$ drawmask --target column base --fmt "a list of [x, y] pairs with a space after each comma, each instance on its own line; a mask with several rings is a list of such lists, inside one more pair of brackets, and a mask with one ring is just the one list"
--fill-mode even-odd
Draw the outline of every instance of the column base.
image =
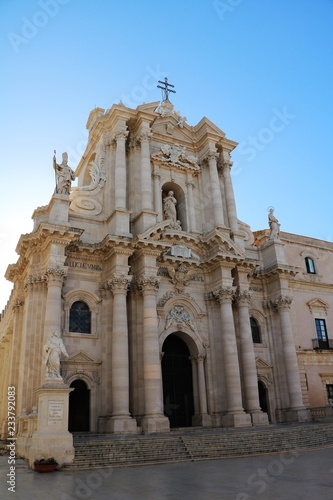
[[113, 416], [115, 417], [111, 417], [106, 426], [108, 432], [115, 434], [138, 434], [137, 424], [136, 420], [131, 417]]
[[170, 423], [168, 418], [162, 415], [152, 415], [150, 416], [144, 416], [141, 421], [142, 430], [144, 434], [159, 433], [164, 433], [170, 431]]
[[297, 409], [292, 409], [284, 410], [283, 414], [284, 416], [284, 421], [287, 422], [305, 422], [312, 421], [311, 412], [308, 410], [304, 408], [301, 408]]
[[195, 428], [197, 426], [208, 427], [213, 427], [211, 415], [205, 414], [197, 414], [192, 417], [192, 424]]
[[256, 412], [250, 413], [251, 417], [253, 426], [258, 426], [269, 425], [269, 423], [268, 414], [262, 411], [260, 411]]
[[252, 426], [251, 415], [244, 412], [241, 412], [237, 413], [226, 413], [228, 414], [222, 416], [222, 426], [225, 427], [248, 427]]

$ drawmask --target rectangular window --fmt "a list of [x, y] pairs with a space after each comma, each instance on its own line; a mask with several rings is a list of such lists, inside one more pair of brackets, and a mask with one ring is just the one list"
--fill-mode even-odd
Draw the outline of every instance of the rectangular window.
[[328, 398], [329, 399], [333, 400], [333, 384], [327, 384], [326, 386], [327, 390], [327, 394]]
[[327, 335], [326, 323], [324, 319], [320, 319], [316, 318], [315, 322], [318, 344], [319, 349], [327, 349], [329, 348], [329, 344], [328, 340]]

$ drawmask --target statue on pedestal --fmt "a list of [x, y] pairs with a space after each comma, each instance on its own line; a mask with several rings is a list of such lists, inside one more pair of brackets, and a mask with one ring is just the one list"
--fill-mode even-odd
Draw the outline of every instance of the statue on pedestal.
[[280, 231], [280, 225], [278, 220], [274, 215], [274, 210], [275, 209], [271, 208], [269, 210], [268, 221], [270, 229], [269, 241], [270, 240], [279, 239]]
[[75, 180], [75, 174], [73, 170], [68, 166], [68, 155], [65, 151], [62, 155], [62, 162], [60, 165], [56, 163], [56, 158], [55, 153], [53, 159], [53, 166], [55, 170], [56, 178], [56, 187], [55, 192], [58, 194], [70, 194], [71, 182]]
[[66, 349], [62, 339], [58, 336], [56, 332], [53, 332], [49, 337], [47, 342], [44, 348], [45, 350], [46, 379], [58, 380], [62, 380], [60, 373], [60, 359], [62, 354], [66, 358], [70, 357], [69, 356]]

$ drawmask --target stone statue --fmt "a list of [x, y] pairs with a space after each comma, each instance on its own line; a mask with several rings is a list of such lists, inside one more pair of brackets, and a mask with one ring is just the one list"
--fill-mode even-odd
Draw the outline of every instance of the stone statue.
[[169, 219], [175, 222], [176, 222], [177, 218], [176, 209], [177, 200], [174, 196], [174, 192], [173, 191], [169, 191], [167, 196], [164, 200], [163, 208], [164, 214], [166, 219]]
[[45, 352], [46, 378], [56, 380], [62, 380], [60, 373], [60, 359], [62, 354], [67, 358], [69, 357], [62, 339], [58, 336], [56, 332], [53, 332], [49, 337], [47, 342], [44, 348]]
[[75, 174], [73, 170], [68, 166], [68, 155], [65, 151], [62, 155], [62, 162], [60, 165], [56, 163], [56, 158], [54, 154], [53, 161], [53, 166], [55, 170], [56, 176], [56, 188], [55, 192], [59, 194], [70, 194], [71, 182], [75, 180]]
[[280, 225], [277, 218], [274, 215], [274, 209], [270, 208], [268, 217], [268, 221], [270, 229], [269, 241], [270, 240], [279, 239], [280, 231]]

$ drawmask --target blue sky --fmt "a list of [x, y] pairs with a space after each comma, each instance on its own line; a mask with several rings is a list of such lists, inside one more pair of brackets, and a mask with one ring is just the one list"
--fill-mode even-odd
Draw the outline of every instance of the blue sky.
[[198, 0], [194, 1], [122, 0], [0, 0], [0, 52], [3, 70], [0, 86], [2, 118], [1, 123], [1, 169], [3, 180], [0, 184], [0, 310], [6, 303], [12, 285], [2, 278], [8, 264], [16, 261], [15, 248], [20, 235], [32, 230], [31, 216], [35, 208], [48, 203], [55, 187], [52, 159], [54, 148], [60, 160], [62, 151], [68, 151], [71, 167], [75, 169], [87, 139], [85, 125], [90, 111], [96, 106], [107, 109], [120, 100], [131, 107], [161, 99], [160, 91], [156, 88], [157, 80], [167, 76], [177, 92], [170, 100], [192, 126], [205, 116], [222, 129], [229, 138], [240, 143], [234, 154], [233, 180], [239, 218], [256, 230], [267, 228], [267, 208], [272, 205], [284, 231], [333, 241], [332, 214], [332, 135], [333, 105], [332, 96], [333, 0]]

